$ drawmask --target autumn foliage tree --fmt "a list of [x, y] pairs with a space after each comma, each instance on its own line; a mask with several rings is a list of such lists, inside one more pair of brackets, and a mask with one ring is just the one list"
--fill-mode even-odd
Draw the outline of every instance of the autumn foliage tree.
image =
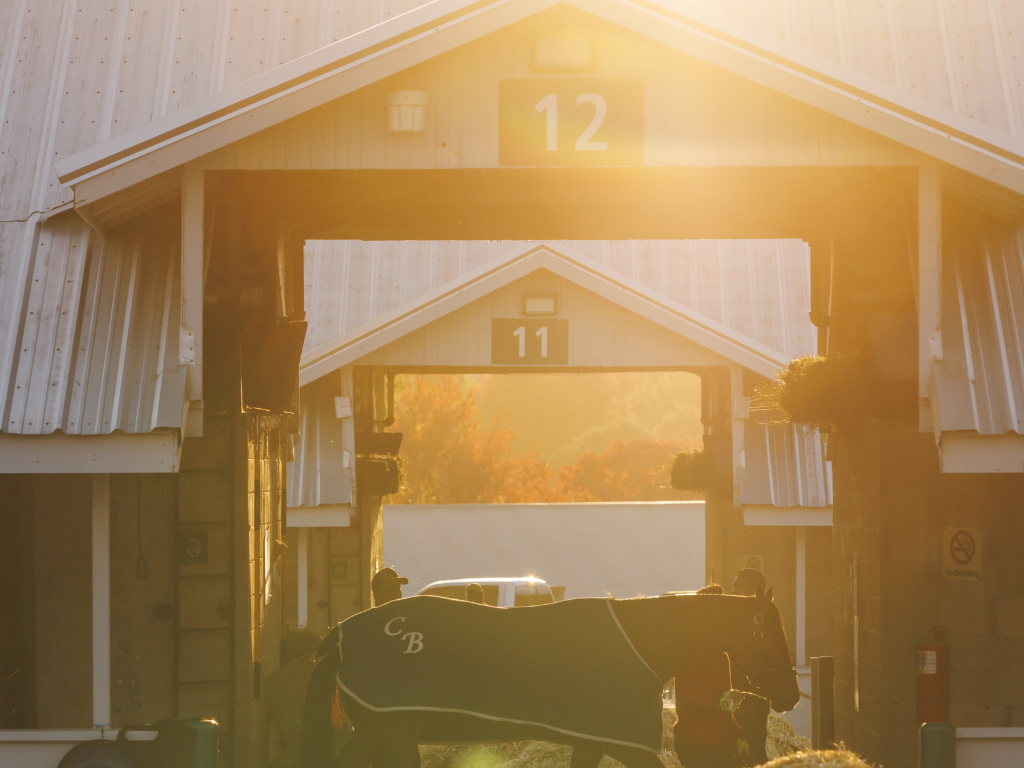
[[392, 503], [521, 503], [554, 501], [553, 468], [533, 452], [513, 454], [514, 431], [502, 428], [497, 417], [489, 430], [480, 424], [474, 392], [460, 378], [411, 376], [399, 382], [401, 387], [396, 396], [396, 429], [405, 434], [401, 453], [403, 460], [403, 487]]
[[487, 429], [480, 422], [475, 394], [462, 377], [442, 376], [409, 376], [399, 380], [396, 398], [396, 430], [403, 432], [403, 487], [391, 503], [528, 503], [673, 500], [680, 497], [670, 486], [668, 466], [673, 455], [685, 446], [672, 440], [609, 440], [607, 449], [599, 454], [589, 450], [578, 455], [573, 463], [562, 467], [556, 476], [553, 467], [534, 450], [514, 452], [515, 431], [503, 427], [498, 416]]
[[558, 495], [568, 501], [583, 502], [616, 501], [661, 501], [678, 500], [681, 495], [671, 487], [669, 480], [669, 464], [673, 455], [682, 449], [681, 443], [668, 440], [633, 439], [629, 440], [609, 440], [607, 449], [600, 453], [589, 451], [579, 454], [573, 464], [563, 467], [558, 474], [557, 483]]

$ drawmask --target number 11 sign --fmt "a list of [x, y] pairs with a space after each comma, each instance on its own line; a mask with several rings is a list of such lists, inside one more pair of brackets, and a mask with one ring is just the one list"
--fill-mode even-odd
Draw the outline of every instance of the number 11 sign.
[[568, 365], [568, 319], [492, 319], [491, 356], [491, 365]]
[[499, 164], [505, 166], [605, 166], [642, 165], [644, 160], [643, 101], [643, 81], [638, 79], [583, 78], [578, 79], [499, 80]]

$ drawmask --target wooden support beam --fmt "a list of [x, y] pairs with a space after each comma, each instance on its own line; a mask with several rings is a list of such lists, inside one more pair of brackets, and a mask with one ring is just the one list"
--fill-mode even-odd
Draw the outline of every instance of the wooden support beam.
[[111, 664], [110, 535], [110, 474], [93, 474], [92, 479], [92, 656], [93, 729], [109, 728], [111, 724]]
[[187, 434], [197, 436], [202, 435], [202, 352], [204, 268], [206, 246], [204, 231], [205, 204], [204, 199], [204, 172], [185, 169], [182, 176], [181, 312], [179, 340], [179, 364], [188, 366], [188, 384], [187, 395], [190, 402]]
[[730, 368], [730, 394], [729, 405], [732, 430], [732, 453], [733, 505], [737, 507], [741, 506], [740, 495], [740, 471], [745, 465], [745, 422], [749, 414], [749, 402], [746, 402], [744, 415], [743, 377], [744, 373], [743, 367], [733, 364]]
[[297, 567], [297, 601], [298, 615], [297, 622], [299, 627], [305, 627], [308, 623], [308, 549], [309, 529], [304, 527], [297, 530], [298, 538]]
[[928, 396], [928, 381], [931, 371], [933, 352], [941, 357], [941, 205], [942, 180], [940, 168], [932, 166], [920, 166], [918, 181], [918, 300], [919, 334], [919, 428], [921, 432], [931, 432], [933, 428]]

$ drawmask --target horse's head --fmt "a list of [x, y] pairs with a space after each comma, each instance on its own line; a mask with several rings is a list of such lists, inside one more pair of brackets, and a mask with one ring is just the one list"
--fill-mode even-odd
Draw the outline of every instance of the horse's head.
[[754, 597], [753, 611], [748, 624], [741, 632], [741, 638], [731, 656], [735, 665], [741, 668], [764, 695], [770, 699], [772, 709], [780, 713], [792, 710], [799, 702], [800, 695], [796, 673], [791, 664], [788, 643], [780, 612], [773, 602], [773, 590], [770, 586], [765, 592], [759, 586]]

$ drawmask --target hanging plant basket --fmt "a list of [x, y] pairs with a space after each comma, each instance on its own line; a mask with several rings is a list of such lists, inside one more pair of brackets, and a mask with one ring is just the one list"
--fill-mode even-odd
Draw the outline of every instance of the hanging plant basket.
[[356, 479], [358, 492], [374, 496], [383, 496], [397, 493], [401, 487], [402, 475], [400, 459], [390, 456], [356, 456]]
[[671, 468], [671, 484], [674, 489], [685, 491], [707, 492], [714, 489], [718, 481], [718, 475], [713, 457], [707, 452], [703, 450], [697, 451], [682, 451], [674, 456]]
[[834, 431], [836, 427], [870, 416], [887, 415], [890, 408], [883, 407], [878, 378], [873, 368], [860, 357], [837, 357], [805, 356], [792, 361], [778, 372], [776, 381], [763, 383], [757, 387], [755, 406], [758, 410], [772, 412], [778, 421], [809, 426], [824, 432]]

